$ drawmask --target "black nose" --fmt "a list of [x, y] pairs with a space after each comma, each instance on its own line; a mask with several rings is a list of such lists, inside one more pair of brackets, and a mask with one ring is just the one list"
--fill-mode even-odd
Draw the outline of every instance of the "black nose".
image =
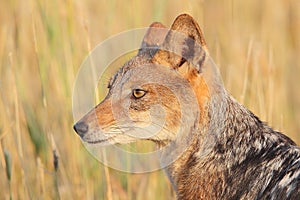
[[73, 128], [74, 128], [74, 129], [78, 134], [79, 136], [83, 137], [84, 135], [88, 130], [88, 125], [86, 123], [82, 122], [79, 122], [75, 124]]

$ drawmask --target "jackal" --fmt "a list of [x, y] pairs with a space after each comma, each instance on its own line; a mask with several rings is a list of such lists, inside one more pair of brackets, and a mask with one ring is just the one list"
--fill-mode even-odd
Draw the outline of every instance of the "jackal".
[[[85, 142], [90, 143], [109, 144], [134, 142], [139, 139], [151, 140], [157, 144], [158, 148], [172, 147], [165, 153], [166, 157], [178, 148], [182, 148], [174, 159], [165, 169], [175, 191], [178, 199], [300, 199], [300, 150], [292, 140], [279, 132], [273, 130], [250, 111], [234, 99], [224, 88], [218, 69], [209, 55], [203, 35], [197, 22], [190, 16], [185, 13], [176, 18], [169, 31], [160, 23], [153, 23], [144, 37], [139, 53], [120, 68], [118, 72], [112, 77], [108, 86], [109, 91], [105, 99], [74, 125], [74, 129]], [[134, 137], [144, 128], [151, 132], [148, 128], [152, 121], [161, 129], [153, 134], [142, 137]], [[159, 109], [163, 109], [163, 114], [157, 113]], [[154, 109], [156, 104], [160, 107]]]

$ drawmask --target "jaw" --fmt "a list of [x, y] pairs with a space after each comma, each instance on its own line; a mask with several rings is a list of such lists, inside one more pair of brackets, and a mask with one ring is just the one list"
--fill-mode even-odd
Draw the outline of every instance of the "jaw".
[[139, 140], [150, 141], [156, 144], [158, 149], [161, 149], [169, 145], [173, 141], [174, 143], [177, 134], [179, 134], [179, 128], [176, 126], [174, 126], [174, 122], [170, 121], [165, 122], [161, 127], [159, 124], [153, 123], [149, 125], [148, 121], [146, 122], [141, 122], [141, 121], [134, 124], [113, 125], [103, 128], [102, 128], [94, 123], [89, 124], [90, 128], [89, 131], [82, 136], [80, 136], [82, 141], [86, 144], [92, 145], [96, 145], [105, 146], [117, 144], [126, 144], [135, 142]]
[[110, 138], [99, 140], [101, 139], [93, 140], [81, 138], [82, 140], [85, 144], [96, 145], [106, 146], [114, 144], [113, 140], [114, 138], [115, 137], [110, 137]]

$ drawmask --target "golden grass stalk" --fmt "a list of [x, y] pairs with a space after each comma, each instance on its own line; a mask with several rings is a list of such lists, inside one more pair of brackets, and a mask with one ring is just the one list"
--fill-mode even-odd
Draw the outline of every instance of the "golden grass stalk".
[[9, 187], [10, 199], [12, 199], [11, 181], [12, 173], [12, 163], [11, 156], [8, 150], [4, 150], [4, 154], [6, 167], [6, 174], [8, 181]]
[[55, 199], [61, 199], [60, 196], [59, 188], [58, 173], [59, 166], [58, 161], [59, 158], [57, 153], [55, 149], [51, 152], [53, 152], [53, 161], [54, 171], [55, 169], [54, 174], [54, 183], [55, 195]]
[[[112, 191], [111, 180], [108, 167], [104, 165], [104, 169], [107, 186], [107, 192], [106, 196], [107, 200], [112, 200], [113, 198]], [[84, 24], [84, 28], [87, 34], [87, 44], [89, 52], [91, 52], [92, 51], [91, 46], [90, 38], [89, 36], [89, 32], [88, 28], [86, 24]], [[93, 71], [93, 77], [91, 77], [95, 80], [97, 80], [95, 69], [95, 65], [92, 60], [91, 63], [91, 67]], [[100, 97], [99, 92], [97, 89], [95, 92], [95, 98], [96, 102], [98, 102], [100, 101]], [[104, 149], [102, 152], [104, 160], [104, 163], [107, 163], [106, 152]]]

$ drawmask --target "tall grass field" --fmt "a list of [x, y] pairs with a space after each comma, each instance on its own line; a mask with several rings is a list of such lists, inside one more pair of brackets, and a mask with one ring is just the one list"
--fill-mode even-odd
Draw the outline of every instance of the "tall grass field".
[[[176, 16], [182, 13], [189, 13], [198, 21], [204, 33], [211, 56], [219, 67], [225, 86], [232, 95], [275, 129], [283, 132], [300, 145], [300, 0], [221, 0], [190, 0], [186, 1], [174, 0], [163, 1], [159, 0], [131, 1], [111, 0], [89, 0], [85, 1], [73, 0], [12, 0], [0, 0], [0, 199], [104, 199], [113, 200], [124, 199], [153, 200], [175, 199], [175, 195], [167, 178], [162, 170], [141, 174], [124, 173], [107, 167], [91, 156], [73, 130], [72, 99], [73, 87], [79, 67], [91, 50], [103, 41], [111, 36], [130, 29], [147, 27], [154, 21], [160, 21], [169, 27]], [[105, 93], [106, 88], [100, 84], [100, 90]]]

